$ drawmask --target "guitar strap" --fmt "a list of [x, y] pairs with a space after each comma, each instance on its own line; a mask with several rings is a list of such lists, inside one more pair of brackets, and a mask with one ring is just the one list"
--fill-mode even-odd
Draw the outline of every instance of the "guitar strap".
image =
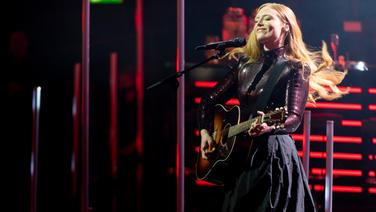
[[276, 63], [271, 71], [270, 77], [268, 81], [263, 89], [263, 91], [260, 96], [259, 96], [251, 113], [249, 119], [251, 119], [253, 115], [254, 113], [255, 115], [257, 111], [263, 111], [267, 104], [274, 87], [279, 80], [283, 73], [287, 71], [288, 70], [287, 65], [287, 60], [285, 59], [277, 59]]

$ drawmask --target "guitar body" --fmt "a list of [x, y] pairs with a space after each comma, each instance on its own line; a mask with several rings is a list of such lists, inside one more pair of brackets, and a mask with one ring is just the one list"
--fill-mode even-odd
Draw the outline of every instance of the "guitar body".
[[[235, 106], [228, 110], [223, 106], [218, 103], [215, 107], [214, 122], [212, 137], [215, 144], [215, 150], [211, 155], [207, 155], [208, 159], [203, 159], [201, 156], [201, 151], [198, 155], [196, 166], [196, 175], [198, 179], [203, 180], [217, 184], [222, 184], [224, 180], [224, 175], [230, 166], [234, 163], [235, 157], [240, 155], [240, 151], [239, 149], [242, 145], [237, 144], [237, 136], [228, 137], [229, 128], [240, 123], [240, 110], [239, 106]], [[244, 152], [248, 152], [248, 150], [244, 150]]]
[[241, 133], [247, 132], [249, 129], [253, 129], [259, 124], [265, 123], [276, 128], [284, 127], [283, 126], [287, 116], [287, 111], [285, 107], [278, 108], [263, 115], [252, 118], [243, 122], [240, 122], [240, 110], [239, 106], [235, 106], [228, 110], [224, 106], [217, 104], [215, 108], [212, 138], [214, 143], [215, 149], [212, 153], [206, 155], [208, 159], [203, 159], [199, 151], [196, 167], [196, 177], [201, 180], [203, 180], [217, 184], [221, 184], [224, 182], [225, 174], [234, 169], [231, 168], [242, 166], [247, 160], [252, 142], [251, 140], [239, 139], [236, 137]]

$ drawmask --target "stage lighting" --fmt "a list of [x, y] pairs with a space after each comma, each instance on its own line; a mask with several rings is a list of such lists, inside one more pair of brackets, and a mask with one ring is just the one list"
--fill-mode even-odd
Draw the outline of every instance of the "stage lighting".
[[349, 61], [347, 65], [347, 66], [349, 70], [364, 71], [368, 71], [368, 69], [367, 64], [363, 61]]
[[119, 4], [123, 3], [123, 0], [90, 0], [90, 3], [95, 4]]

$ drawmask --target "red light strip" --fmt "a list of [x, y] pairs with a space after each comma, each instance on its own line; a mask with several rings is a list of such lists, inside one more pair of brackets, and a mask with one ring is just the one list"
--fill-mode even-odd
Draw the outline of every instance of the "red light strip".
[[372, 143], [375, 144], [376, 144], [376, 138], [372, 138]]
[[314, 185], [314, 190], [317, 191], [324, 191], [324, 186], [322, 185]]
[[368, 156], [368, 160], [373, 160], [373, 155], [369, 154]]
[[344, 21], [343, 24], [343, 30], [346, 32], [362, 32], [362, 22], [358, 21]]
[[[351, 160], [362, 160], [362, 154], [350, 153], [334, 153], [333, 156], [334, 159], [338, 159]], [[326, 157], [326, 152], [325, 154], [325, 159]]]
[[[352, 143], [361, 144], [362, 142], [362, 138], [360, 137], [341, 136], [334, 136], [333, 138], [334, 142], [348, 143]], [[322, 135], [311, 135], [310, 138], [311, 141], [324, 142], [326, 141], [326, 136]], [[294, 140], [299, 141], [297, 140], [302, 141], [304, 137], [302, 134], [291, 134]]]
[[342, 126], [357, 127], [361, 127], [362, 125], [362, 121], [358, 120], [342, 120], [341, 123]]
[[[334, 159], [351, 160], [362, 160], [362, 154], [346, 153], [333, 153], [333, 157]], [[310, 152], [310, 158], [326, 159], [326, 153], [324, 152]], [[302, 151], [298, 151], [298, 155], [301, 157], [303, 157], [303, 153]]]
[[369, 171], [368, 174], [369, 177], [375, 177], [375, 171]]
[[338, 86], [339, 90], [343, 91], [347, 91], [345, 90], [349, 89], [348, 92], [351, 93], [362, 93], [362, 88], [358, 87], [350, 87]]
[[[334, 169], [333, 171], [333, 175], [338, 176], [351, 176], [358, 177], [362, 176], [362, 171], [360, 170], [350, 170], [338, 169]], [[325, 169], [319, 168], [312, 168], [312, 174], [319, 175], [325, 175], [326, 171]]]
[[336, 192], [344, 192], [357, 193], [361, 193], [362, 191], [362, 187], [356, 186], [333, 186], [333, 191]]
[[196, 185], [201, 186], [220, 186], [213, 183], [208, 182], [203, 180], [195, 180]]
[[195, 99], [194, 97], [194, 101], [196, 104], [200, 104], [201, 100], [201, 98], [200, 97], [196, 97]]
[[369, 160], [373, 160], [376, 159], [376, 153], [375, 155], [369, 154], [368, 157]]
[[369, 94], [376, 94], [376, 88], [369, 88], [368, 91]]
[[368, 157], [369, 160], [373, 160], [373, 155], [371, 154], [369, 154]]
[[370, 188], [368, 188], [368, 192], [374, 194], [376, 194], [376, 188], [374, 187]]
[[239, 100], [234, 98], [235, 99], [231, 99], [226, 102], [227, 105], [239, 105], [240, 104]]
[[[362, 192], [362, 188], [358, 186], [336, 186], [334, 184], [332, 188], [333, 192], [341, 192], [356, 193], [360, 193]], [[325, 187], [322, 185], [314, 185], [314, 190], [317, 191], [324, 191]]]
[[[362, 143], [362, 139], [361, 137], [357, 137], [341, 136], [334, 136], [333, 139], [335, 142], [350, 143], [355, 143], [360, 144]], [[326, 141], [326, 136], [324, 137], [325, 139]]]
[[347, 110], [360, 110], [362, 109], [362, 105], [361, 104], [343, 103], [337, 103], [319, 102], [314, 103], [316, 104], [311, 103], [307, 103], [306, 106], [306, 108], [320, 109], [330, 109]]
[[[238, 99], [234, 98], [231, 99], [226, 102], [226, 105], [238, 105], [240, 104]], [[201, 99], [200, 97], [196, 97], [195, 99], [194, 97], [194, 101], [196, 104], [200, 104], [201, 100]]]
[[195, 81], [194, 84], [195, 87], [204, 88], [210, 88], [214, 87], [217, 83], [216, 81]]
[[370, 104], [368, 107], [369, 110], [376, 110], [376, 104]]

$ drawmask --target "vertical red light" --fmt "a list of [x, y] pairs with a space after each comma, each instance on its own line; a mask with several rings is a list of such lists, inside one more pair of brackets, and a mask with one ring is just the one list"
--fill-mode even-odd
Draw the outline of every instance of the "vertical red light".
[[117, 53], [111, 53], [110, 60], [110, 103], [109, 108], [110, 106], [110, 115], [109, 138], [109, 142], [111, 154], [111, 168], [112, 176], [115, 178], [117, 175], [117, 156], [118, 148], [117, 150], [118, 144], [118, 131], [117, 127], [118, 119], [117, 121], [118, 113], [118, 91], [117, 93], [118, 85], [117, 86], [118, 78], [118, 57]]
[[[136, 149], [141, 158], [143, 154], [143, 134], [144, 130], [143, 125], [144, 87], [144, 34], [143, 30], [144, 26], [143, 21], [143, 0], [136, 0], [135, 22], [136, 38], [136, 52], [137, 58], [136, 65], [137, 63], [136, 70], [136, 76], [135, 83], [136, 81], [137, 104], [137, 126], [136, 145]], [[142, 164], [138, 164], [136, 172], [137, 177], [136, 186], [137, 190], [136, 194], [136, 203], [138, 210], [141, 210], [142, 206], [141, 200], [142, 196], [143, 168]]]
[[138, 153], [142, 155], [143, 151], [143, 110], [144, 94], [143, 90], [144, 84], [143, 86], [144, 74], [144, 59], [143, 26], [143, 0], [137, 0], [137, 3], [135, 17], [135, 24], [137, 40], [136, 42], [137, 52], [137, 57], [136, 78], [137, 100], [138, 109], [137, 112], [137, 131], [136, 146]]

